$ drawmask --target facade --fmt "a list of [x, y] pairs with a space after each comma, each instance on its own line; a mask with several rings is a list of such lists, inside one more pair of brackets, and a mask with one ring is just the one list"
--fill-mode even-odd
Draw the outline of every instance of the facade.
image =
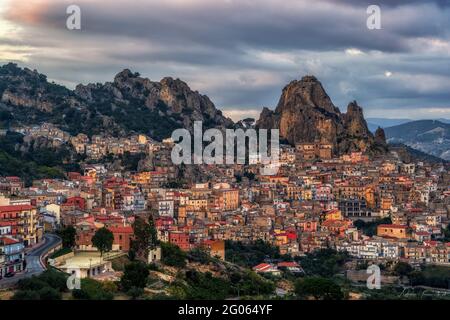
[[403, 225], [386, 224], [382, 224], [377, 227], [377, 235], [381, 237], [387, 237], [401, 239], [406, 239], [409, 237], [407, 231], [408, 227]]
[[0, 236], [0, 278], [4, 277], [8, 273], [15, 273], [23, 271], [24, 251], [24, 246], [22, 242], [9, 236]]
[[25, 246], [30, 246], [36, 244], [38, 241], [37, 227], [38, 225], [36, 207], [29, 205], [10, 205], [8, 206], [0, 206], [0, 221], [5, 222], [11, 223], [12, 229], [12, 234], [13, 234], [21, 238]]

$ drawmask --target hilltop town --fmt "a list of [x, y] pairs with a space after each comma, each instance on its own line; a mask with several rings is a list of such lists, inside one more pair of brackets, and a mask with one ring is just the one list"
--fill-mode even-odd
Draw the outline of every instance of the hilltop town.
[[[71, 143], [76, 151], [91, 161], [82, 165], [82, 172], [68, 172], [65, 179], [36, 179], [27, 187], [20, 177], [8, 176], [0, 178], [1, 277], [24, 271], [24, 251], [42, 243], [45, 233], [55, 233], [71, 226], [76, 230], [75, 242], [67, 254], [55, 259], [56, 267], [67, 272], [75, 268], [81, 269], [83, 277], [114, 280], [120, 278], [120, 274], [112, 266], [111, 261], [102, 257], [85, 258], [97, 250], [91, 240], [99, 229], [106, 228], [113, 234], [113, 243], [109, 254], [113, 257], [129, 253], [135, 234], [134, 224], [137, 218], [153, 219], [159, 242], [172, 244], [187, 252], [200, 248], [219, 260], [227, 260], [227, 243], [253, 243], [261, 240], [279, 250], [280, 256], [291, 257], [287, 261], [263, 258], [249, 268], [262, 275], [279, 275], [287, 268], [294, 272], [303, 272], [298, 258], [322, 249], [331, 249], [348, 254], [350, 261], [385, 263], [405, 262], [418, 268], [425, 265], [450, 266], [449, 218], [448, 211], [450, 197], [448, 169], [441, 164], [432, 165], [422, 162], [403, 163], [395, 152], [371, 158], [361, 152], [354, 152], [337, 157], [333, 156], [331, 144], [301, 143], [294, 146], [281, 145], [280, 170], [276, 176], [260, 176], [258, 165], [199, 166], [195, 180], [181, 179], [180, 170], [170, 163], [171, 141], [157, 142], [143, 135], [120, 138], [78, 135], [74, 137], [48, 124], [38, 127], [24, 128], [20, 131], [29, 139], [44, 137], [56, 143]], [[128, 171], [111, 167], [108, 162], [95, 162], [110, 155], [120, 155], [125, 153], [134, 154], [143, 153], [152, 158], [152, 170]], [[161, 247], [157, 246], [149, 251], [146, 263], [161, 263]]]
[[[113, 83], [80, 86], [73, 92], [49, 82], [36, 72], [8, 65], [0, 69], [0, 80], [5, 79], [1, 104], [3, 126], [0, 135], [0, 288], [12, 289], [14, 298], [30, 299], [67, 297], [67, 287], [54, 288], [48, 279], [75, 276], [82, 279], [81, 289], [74, 289], [72, 298], [113, 298], [117, 296], [155, 298], [223, 299], [240, 297], [373, 298], [377, 293], [364, 290], [368, 267], [373, 264], [381, 267], [381, 283], [393, 290], [383, 296], [397, 298], [406, 289], [418, 286], [447, 294], [450, 262], [450, 177], [448, 163], [420, 158], [388, 145], [383, 130], [369, 131], [360, 105], [351, 102], [345, 114], [335, 107], [316, 78], [307, 76], [286, 86], [275, 112], [264, 108], [256, 128], [278, 128], [281, 134], [279, 169], [276, 175], [261, 175], [259, 159], [240, 164], [207, 165], [174, 165], [170, 157], [174, 142], [166, 133], [165, 124], [145, 118], [184, 115], [173, 127], [190, 126], [198, 113], [213, 127], [226, 128], [231, 124], [206, 97], [193, 92], [182, 81], [169, 79], [156, 83], [125, 70], [117, 75]], [[130, 128], [130, 119], [140, 119], [136, 106], [143, 104], [145, 121]], [[22, 84], [16, 89], [7, 87], [11, 79]], [[108, 292], [101, 297], [82, 287]], [[311, 291], [311, 287], [329, 288], [319, 293]], [[62, 109], [65, 116], [57, 116]]]

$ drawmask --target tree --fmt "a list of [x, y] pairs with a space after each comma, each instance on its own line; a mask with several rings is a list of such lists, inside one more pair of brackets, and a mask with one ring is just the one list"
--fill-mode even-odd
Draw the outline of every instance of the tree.
[[196, 247], [188, 252], [188, 257], [189, 261], [192, 261], [197, 262], [201, 264], [207, 264], [212, 260], [209, 253], [206, 251], [204, 247]]
[[178, 246], [168, 243], [161, 243], [162, 255], [162, 262], [167, 265], [176, 267], [181, 268], [186, 266], [186, 258], [187, 256], [185, 252], [181, 250]]
[[62, 244], [64, 248], [71, 248], [75, 246], [76, 229], [71, 225], [61, 230], [60, 235], [62, 240]]
[[91, 278], [85, 278], [81, 280], [80, 289], [76, 289], [72, 291], [72, 295], [75, 299], [88, 300], [111, 300], [114, 298], [114, 294], [100, 282]]
[[150, 230], [150, 249], [154, 249], [158, 244], [159, 243], [158, 239], [157, 232], [154, 222], [153, 216], [152, 213], [149, 217], [148, 222]]
[[303, 279], [298, 280], [295, 285], [295, 291], [298, 296], [303, 297], [312, 296], [318, 300], [341, 300], [345, 297], [339, 285], [335, 284], [331, 279], [320, 277], [308, 277]]
[[152, 216], [150, 216], [148, 223], [140, 217], [136, 217], [133, 224], [134, 238], [131, 243], [130, 256], [132, 257], [136, 257], [144, 261], [147, 261], [149, 249], [154, 249], [157, 243], [157, 233], [154, 225]]
[[37, 276], [33, 276], [29, 278], [21, 279], [17, 284], [18, 289], [13, 298], [19, 300], [60, 300], [62, 297], [61, 292], [67, 291], [67, 287], [66, 283], [68, 275], [62, 272], [56, 271], [50, 269]]
[[127, 295], [134, 299], [134, 300], [138, 298], [144, 294], [144, 290], [141, 288], [136, 287], [132, 287], [131, 289], [127, 291]]
[[394, 271], [395, 273], [400, 276], [408, 276], [413, 270], [413, 269], [409, 263], [399, 261], [396, 265], [395, 264]]
[[330, 277], [337, 273], [341, 271], [345, 263], [348, 259], [348, 254], [344, 252], [339, 252], [333, 249], [322, 249], [309, 253], [304, 257], [300, 257], [301, 264], [304, 270], [307, 275], [316, 275], [324, 277]]
[[17, 290], [12, 298], [14, 300], [39, 300], [40, 298], [39, 294], [37, 291], [27, 290], [19, 290], [18, 292]]
[[48, 287], [44, 287], [38, 291], [39, 297], [40, 295], [40, 300], [61, 300], [62, 296], [60, 292], [57, 290], [53, 288]]
[[121, 284], [123, 291], [127, 292], [133, 288], [143, 288], [146, 286], [149, 273], [147, 266], [143, 263], [139, 261], [135, 261], [137, 262], [132, 262], [126, 265], [124, 272], [121, 279]]
[[100, 251], [101, 255], [102, 256], [104, 252], [107, 252], [111, 250], [114, 239], [113, 233], [109, 230], [107, 228], [103, 227], [103, 228], [98, 229], [95, 234], [92, 238], [92, 244]]
[[444, 230], [444, 235], [445, 239], [444, 240], [448, 242], [450, 242], [450, 222]]

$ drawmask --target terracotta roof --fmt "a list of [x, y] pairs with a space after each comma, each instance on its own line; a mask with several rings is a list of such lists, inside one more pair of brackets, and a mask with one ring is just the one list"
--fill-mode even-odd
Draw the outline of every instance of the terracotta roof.
[[0, 237], [0, 243], [4, 243], [2, 244], [7, 245], [16, 244], [20, 242], [21, 241], [12, 238], [3, 236], [4, 237]]
[[133, 233], [133, 228], [130, 226], [125, 226], [123, 227], [109, 227], [108, 229], [113, 233]]
[[286, 268], [293, 267], [299, 267], [299, 264], [295, 262], [280, 262], [276, 265], [279, 267], [288, 267]]
[[0, 212], [13, 212], [17, 211], [30, 210], [34, 208], [32, 205], [10, 205], [6, 206], [0, 206]]

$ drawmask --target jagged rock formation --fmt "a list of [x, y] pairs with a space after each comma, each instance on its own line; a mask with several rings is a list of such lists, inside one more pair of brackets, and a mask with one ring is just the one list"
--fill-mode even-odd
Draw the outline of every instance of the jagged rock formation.
[[379, 126], [375, 132], [375, 141], [378, 143], [382, 145], [386, 145], [387, 144], [386, 139], [385, 130], [380, 127]]
[[296, 80], [290, 83], [284, 88], [277, 107], [274, 111], [264, 108], [257, 123], [257, 127], [268, 129], [277, 127], [280, 131], [280, 136], [285, 139], [291, 144], [306, 142], [314, 142], [329, 143], [333, 145], [335, 154], [340, 154], [352, 151], [380, 152], [384, 149], [376, 140], [369, 130], [363, 115], [363, 110], [355, 101], [350, 103], [347, 108], [347, 113], [343, 113], [334, 105], [321, 84], [314, 76], [305, 76], [300, 81]]
[[10, 63], [0, 68], [0, 110], [2, 117], [8, 119], [7, 125], [36, 124], [44, 121], [56, 124], [62, 129], [72, 134], [85, 133], [89, 135], [98, 134], [110, 134], [116, 136], [125, 135], [132, 132], [143, 133], [159, 140], [169, 137], [175, 128], [191, 128], [194, 121], [203, 121], [204, 127], [226, 128], [234, 125], [233, 121], [223, 116], [221, 111], [216, 109], [208, 97], [191, 90], [186, 83], [178, 79], [165, 78], [158, 82], [152, 81], [126, 69], [116, 75], [113, 82], [82, 85], [78, 85], [74, 91], [58, 85], [48, 82], [46, 76], [34, 71], [19, 68], [14, 64]]

